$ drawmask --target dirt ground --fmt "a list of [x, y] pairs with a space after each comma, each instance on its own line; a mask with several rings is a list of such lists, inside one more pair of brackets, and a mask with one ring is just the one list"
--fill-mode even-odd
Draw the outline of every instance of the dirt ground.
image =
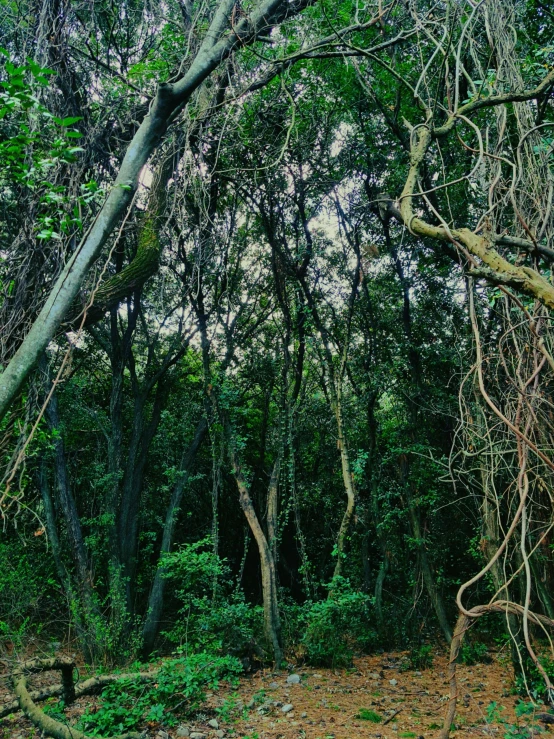
[[[357, 737], [377, 739], [416, 739], [436, 737], [444, 716], [448, 691], [445, 656], [435, 656], [433, 668], [419, 672], [401, 669], [406, 665], [405, 655], [397, 653], [357, 658], [353, 668], [344, 670], [319, 669], [299, 666], [290, 674], [259, 671], [242, 678], [238, 687], [221, 685], [218, 691], [209, 694], [203, 712], [175, 727], [150, 726], [144, 735], [156, 739], [171, 739], [189, 736], [193, 739], [224, 737], [239, 739], [353, 739]], [[459, 666], [459, 703], [452, 737], [495, 736], [528, 737], [550, 729], [531, 716], [517, 720], [514, 709], [520, 698], [511, 693], [513, 676], [505, 655], [499, 654], [487, 665]], [[0, 738], [5, 739], [38, 739], [39, 733], [19, 714], [0, 721]], [[99, 698], [80, 698], [67, 714], [69, 722]], [[498, 704], [495, 715], [491, 717], [491, 702]], [[359, 718], [364, 709], [369, 712], [370, 719]], [[10, 697], [0, 693], [0, 705]], [[52, 683], [60, 679], [52, 675]]]

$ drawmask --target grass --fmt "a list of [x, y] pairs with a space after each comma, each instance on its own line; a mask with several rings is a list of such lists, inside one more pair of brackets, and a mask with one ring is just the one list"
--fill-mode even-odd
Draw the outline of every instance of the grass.
[[357, 718], [363, 720], [370, 721], [374, 723], [380, 723], [382, 720], [382, 716], [376, 712], [370, 709], [360, 708], [357, 715]]

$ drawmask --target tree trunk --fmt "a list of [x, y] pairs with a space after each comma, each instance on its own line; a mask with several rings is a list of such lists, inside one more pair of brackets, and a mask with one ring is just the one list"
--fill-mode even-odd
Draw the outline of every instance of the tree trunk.
[[279, 482], [281, 463], [281, 458], [282, 450], [280, 449], [272, 470], [269, 484], [267, 502], [267, 529], [269, 546], [274, 564], [276, 565], [277, 561], [278, 517], [278, 498]]
[[347, 498], [347, 505], [342, 520], [336, 544], [337, 558], [333, 577], [336, 578], [342, 574], [345, 547], [352, 519], [354, 514], [356, 497], [348, 451], [344, 434], [343, 425], [342, 408], [340, 395], [335, 390], [333, 401], [338, 434], [337, 443], [340, 453], [342, 474], [344, 486]]
[[134, 585], [137, 561], [140, 503], [143, 485], [144, 472], [150, 447], [160, 423], [162, 411], [168, 396], [168, 384], [161, 378], [158, 383], [150, 420], [145, 424], [145, 408], [148, 390], [136, 397], [132, 432], [123, 481], [123, 489], [117, 522], [119, 546], [119, 560], [125, 582], [126, 603], [127, 611], [131, 616], [134, 612]]
[[38, 481], [42, 499], [44, 510], [47, 537], [51, 548], [57, 575], [62, 587], [69, 593], [71, 589], [70, 578], [62, 558], [60, 543], [57, 530], [55, 513], [48, 480], [48, 473], [45, 459], [43, 459], [40, 464], [38, 475]]
[[383, 608], [383, 587], [389, 567], [389, 560], [385, 552], [381, 563], [375, 586], [375, 604], [378, 628], [380, 632], [383, 630], [384, 623]]
[[163, 602], [166, 580], [164, 576], [163, 555], [170, 552], [173, 542], [174, 529], [184, 490], [190, 474], [190, 470], [207, 432], [208, 426], [204, 416], [197, 425], [192, 443], [183, 455], [180, 466], [178, 479], [175, 483], [166, 514], [160, 549], [160, 556], [150, 593], [146, 618], [142, 632], [142, 653], [145, 658], [151, 653], [158, 633], [163, 606]]
[[440, 626], [445, 638], [449, 644], [452, 640], [452, 634], [446, 614], [442, 597], [436, 585], [435, 578], [427, 552], [424, 539], [422, 535], [421, 526], [418, 513], [412, 499], [407, 482], [406, 486], [408, 509], [413, 535], [416, 542], [418, 558], [423, 577], [423, 581]]
[[90, 605], [92, 598], [92, 578], [88, 562], [88, 556], [85, 545], [79, 516], [70, 487], [63, 439], [61, 435], [59, 415], [56, 393], [54, 391], [46, 409], [46, 415], [50, 428], [55, 435], [54, 448], [54, 458], [59, 504], [66, 524], [71, 553], [75, 564], [79, 585], [82, 590], [85, 602]]
[[[220, 64], [236, 49], [255, 40], [260, 31], [266, 31], [284, 19], [301, 11], [310, 1], [302, 0], [293, 4], [279, 0], [261, 0], [248, 12], [232, 22], [235, 0], [220, 0], [198, 51], [184, 75], [177, 82], [160, 84], [147, 113], [126, 151], [117, 176], [102, 207], [80, 243], [59, 276], [44, 305], [25, 338], [0, 376], [0, 420], [4, 416], [26, 379], [69, 312], [90, 269], [119, 222], [132, 203], [142, 170], [162, 139], [173, 116], [185, 106], [193, 94]], [[233, 29], [225, 34], [231, 24]]]
[[232, 468], [239, 492], [239, 501], [249, 526], [256, 541], [259, 551], [261, 571], [264, 614], [264, 625], [267, 638], [272, 646], [276, 668], [279, 669], [283, 658], [281, 627], [278, 603], [277, 581], [275, 564], [270, 547], [262, 529], [251, 499], [248, 482], [244, 479], [237, 457], [234, 440], [227, 421], [226, 420], [227, 433], [229, 440], [229, 450]]

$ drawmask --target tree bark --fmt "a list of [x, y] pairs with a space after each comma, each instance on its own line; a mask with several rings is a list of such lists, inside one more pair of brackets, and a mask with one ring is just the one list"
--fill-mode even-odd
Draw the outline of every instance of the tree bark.
[[229, 445], [229, 452], [233, 474], [235, 478], [239, 492], [239, 501], [249, 526], [256, 541], [259, 552], [261, 569], [265, 632], [269, 642], [272, 646], [276, 668], [279, 669], [283, 658], [281, 627], [278, 603], [277, 581], [275, 564], [271, 550], [260, 523], [250, 496], [249, 486], [243, 475], [237, 456], [234, 439], [230, 428], [230, 424], [226, 418], [225, 423]]
[[160, 549], [160, 556], [149, 597], [148, 607], [145, 621], [142, 632], [142, 652], [145, 657], [151, 653], [158, 633], [163, 606], [163, 602], [166, 580], [164, 576], [163, 555], [169, 553], [172, 548], [175, 525], [185, 487], [194, 461], [207, 433], [208, 427], [207, 420], [203, 416], [198, 424], [191, 444], [183, 455], [180, 466], [178, 479], [175, 483], [166, 514]]
[[290, 3], [279, 0], [260, 0], [249, 13], [232, 24], [232, 30], [225, 32], [231, 22], [231, 16], [236, 0], [221, 0], [214, 13], [212, 21], [201, 45], [187, 72], [176, 83], [161, 83], [147, 113], [127, 149], [114, 184], [93, 223], [62, 271], [44, 305], [24, 340], [0, 376], [0, 420], [5, 415], [11, 403], [74, 303], [85, 278], [118, 223], [132, 202], [138, 184], [141, 171], [160, 142], [172, 118], [186, 105], [193, 93], [234, 50], [255, 40], [258, 33], [301, 11], [311, 0], [300, 0]]
[[342, 406], [340, 396], [335, 390], [333, 394], [334, 411], [337, 424], [337, 443], [340, 453], [343, 482], [347, 498], [347, 505], [342, 519], [336, 544], [337, 554], [337, 560], [334, 572], [334, 578], [342, 575], [344, 554], [347, 539], [355, 509], [356, 496], [348, 451], [343, 426]]
[[277, 562], [278, 514], [279, 502], [278, 498], [281, 463], [282, 449], [280, 449], [272, 470], [269, 484], [267, 502], [267, 524], [268, 542], [275, 567]]

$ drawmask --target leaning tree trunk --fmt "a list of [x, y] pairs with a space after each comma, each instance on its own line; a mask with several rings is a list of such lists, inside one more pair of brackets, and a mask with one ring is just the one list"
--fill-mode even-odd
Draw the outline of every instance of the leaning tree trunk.
[[166, 569], [163, 563], [163, 556], [171, 551], [175, 525], [185, 487], [189, 478], [190, 470], [207, 432], [208, 425], [204, 416], [197, 425], [193, 441], [182, 457], [178, 478], [174, 486], [173, 491], [166, 514], [160, 549], [160, 555], [149, 598], [147, 613], [142, 632], [142, 652], [145, 657], [151, 653], [158, 633], [163, 607], [164, 594], [166, 582], [165, 573]]
[[278, 519], [278, 502], [279, 483], [281, 464], [281, 457], [283, 452], [282, 447], [279, 451], [278, 456], [274, 464], [269, 484], [267, 502], [267, 532], [271, 554], [275, 567], [277, 562]]
[[234, 22], [235, 0], [220, 0], [215, 10], [209, 27], [197, 52], [183, 76], [175, 82], [160, 84], [144, 118], [126, 151], [117, 176], [102, 207], [56, 281], [45, 303], [23, 341], [1, 375], [0, 384], [0, 420], [5, 415], [35, 365], [73, 306], [87, 274], [120, 221], [131, 205], [144, 167], [161, 141], [169, 125], [213, 71], [237, 49], [254, 41], [259, 33], [268, 31], [283, 20], [298, 13], [309, 4], [309, 0], [291, 3], [280, 0], [260, 0], [248, 12], [241, 15]]

